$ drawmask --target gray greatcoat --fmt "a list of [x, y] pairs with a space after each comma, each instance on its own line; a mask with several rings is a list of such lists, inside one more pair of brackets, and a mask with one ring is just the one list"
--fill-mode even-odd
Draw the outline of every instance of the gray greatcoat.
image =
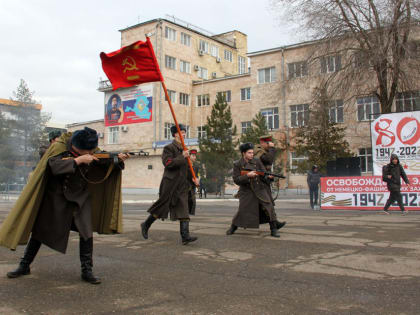
[[49, 159], [46, 171], [50, 173], [46, 187], [44, 197], [34, 225], [32, 231], [32, 237], [44, 244], [62, 253], [66, 252], [70, 230], [77, 230], [85, 240], [92, 237], [92, 218], [90, 196], [87, 183], [82, 176], [81, 172], [87, 173], [88, 165], [83, 165], [77, 166], [74, 161], [74, 157], [70, 151], [70, 144], [68, 144], [69, 150]]
[[276, 215], [272, 201], [264, 182], [265, 179], [261, 176], [251, 179], [246, 175], [241, 175], [241, 170], [264, 170], [264, 166], [259, 159], [254, 159], [248, 162], [242, 158], [234, 163], [233, 172], [233, 179], [235, 183], [240, 186], [238, 193], [239, 199], [239, 207], [238, 211], [234, 217], [232, 223], [236, 226], [246, 228], [258, 228], [260, 223], [261, 224], [276, 220]]
[[170, 220], [189, 219], [188, 206], [188, 193], [190, 188], [190, 184], [188, 180], [188, 164], [182, 153], [183, 151], [181, 144], [174, 140], [171, 144], [166, 145], [163, 150], [162, 157], [162, 162], [165, 168], [159, 191], [159, 199], [149, 208], [148, 212], [158, 218], [164, 219], [168, 218], [168, 213], [170, 213]]

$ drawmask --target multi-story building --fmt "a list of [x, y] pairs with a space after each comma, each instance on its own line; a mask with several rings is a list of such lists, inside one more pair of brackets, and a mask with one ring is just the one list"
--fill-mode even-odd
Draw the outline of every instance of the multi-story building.
[[[197, 146], [198, 137], [205, 136], [202, 128], [205, 124], [215, 100], [217, 93], [223, 93], [231, 109], [233, 121], [240, 133], [245, 131], [250, 125], [252, 118], [260, 111], [266, 118], [268, 127], [276, 139], [293, 144], [293, 138], [296, 128], [304, 125], [308, 118], [313, 89], [323, 74], [340, 71], [340, 56], [334, 55], [327, 60], [320, 58], [318, 64], [308, 64], [307, 60], [317, 42], [309, 42], [247, 53], [247, 36], [239, 31], [233, 31], [217, 35], [212, 34], [192, 25], [174, 18], [170, 20], [166, 19], [157, 19], [138, 24], [121, 30], [121, 45], [125, 46], [139, 40], [145, 40], [146, 36], [150, 37], [179, 122], [188, 126], [186, 145]], [[87, 125], [100, 131], [100, 144], [106, 150], [113, 151], [142, 149], [150, 155], [128, 160], [123, 183], [125, 187], [157, 188], [163, 168], [160, 158], [162, 147], [171, 141], [169, 129], [173, 121], [159, 82], [148, 85], [146, 90], [152, 97], [151, 115], [149, 121], [139, 123], [107, 125], [108, 118], [90, 122], [68, 125], [69, 130], [74, 130]], [[344, 101], [339, 98], [331, 100], [330, 119], [347, 127], [346, 138], [353, 152], [361, 158], [361, 169], [363, 174], [371, 174], [371, 149], [369, 124], [372, 114], [379, 113], [379, 103], [375, 96], [365, 95]], [[305, 157], [297, 157], [291, 148], [280, 157], [289, 172], [287, 186], [305, 185], [305, 175], [293, 173], [297, 161]], [[418, 109], [420, 97], [418, 92], [398, 93], [395, 107], [405, 107], [400, 110], [411, 110]], [[99, 90], [105, 93], [105, 103], [110, 104], [111, 96], [121, 90], [112, 92], [109, 84], [104, 80], [100, 85]]]

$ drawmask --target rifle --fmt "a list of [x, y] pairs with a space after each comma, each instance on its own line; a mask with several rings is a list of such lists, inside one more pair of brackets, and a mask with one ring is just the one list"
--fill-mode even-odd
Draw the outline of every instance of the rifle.
[[134, 156], [147, 156], [150, 154], [149, 153], [142, 150], [137, 151], [139, 152], [113, 152], [101, 151], [91, 154], [94, 156], [99, 159], [108, 159], [112, 160], [115, 165], [117, 165], [119, 163], [118, 154], [122, 153]]
[[[255, 170], [256, 174], [262, 176], [271, 176], [283, 179], [287, 178], [285, 176], [281, 174], [277, 174], [265, 171], [261, 171]], [[241, 170], [241, 176], [245, 175], [254, 170], [250, 170], [244, 169], [246, 170]]]

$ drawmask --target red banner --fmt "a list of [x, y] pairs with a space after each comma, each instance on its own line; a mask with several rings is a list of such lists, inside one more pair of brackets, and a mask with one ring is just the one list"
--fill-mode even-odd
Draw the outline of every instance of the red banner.
[[124, 47], [119, 50], [107, 54], [103, 52], [100, 55], [102, 62], [102, 66], [105, 73], [112, 84], [113, 90], [124, 87], [129, 87], [143, 83], [159, 81], [163, 81], [163, 79], [149, 38], [147, 38], [146, 42], [138, 41], [128, 46]]

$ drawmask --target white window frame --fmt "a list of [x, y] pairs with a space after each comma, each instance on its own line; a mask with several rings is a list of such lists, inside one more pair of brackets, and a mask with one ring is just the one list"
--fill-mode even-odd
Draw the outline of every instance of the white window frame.
[[164, 139], [169, 140], [173, 139], [172, 138], [171, 130], [170, 130], [172, 126], [176, 125], [174, 123], [170, 123], [166, 122], [164, 124]]
[[233, 58], [233, 54], [232, 51], [228, 50], [225, 49], [224, 52], [224, 59], [230, 62], [232, 62]]
[[186, 73], [190, 74], [191, 72], [191, 67], [190, 62], [184, 61], [185, 60], [180, 60], [180, 72]]
[[413, 111], [420, 110], [420, 91], [406, 91], [408, 92], [403, 92], [397, 93], [396, 100], [396, 112], [400, 112]]
[[168, 55], [165, 55], [165, 66], [166, 68], [176, 70], [176, 58]]
[[[329, 117], [331, 122], [336, 123], [344, 123], [344, 107], [343, 100], [334, 100], [329, 102]], [[338, 119], [339, 117], [338, 113], [341, 112], [342, 114], [342, 119], [340, 120]]]
[[308, 75], [308, 66], [306, 61], [302, 61], [298, 62], [288, 63], [288, 77], [289, 79], [300, 78], [304, 77]]
[[185, 93], [180, 92], [179, 95], [179, 104], [186, 105], [184, 106], [189, 106], [190, 104], [190, 95]]
[[275, 82], [276, 80], [276, 69], [273, 65], [273, 67], [264, 68], [262, 69], [258, 69], [258, 84], [262, 84]]
[[370, 96], [366, 97], [361, 97], [356, 99], [357, 109], [357, 120], [360, 121], [368, 121], [373, 120], [380, 116], [380, 105], [379, 101], [376, 96]]
[[333, 55], [321, 57], [320, 61], [321, 63], [321, 73], [330, 73], [337, 72], [341, 70], [341, 55], [337, 54], [338, 55]]
[[199, 42], [199, 50], [202, 51], [207, 54], [209, 53], [209, 43], [207, 41], [200, 39]]
[[266, 125], [268, 130], [275, 130], [279, 129], [280, 125], [279, 120], [279, 108], [277, 107], [274, 107], [270, 108], [260, 109], [261, 114], [265, 117], [266, 121]]
[[372, 168], [372, 161], [373, 163], [372, 156], [372, 148], [359, 148], [358, 151], [358, 156], [360, 159], [360, 169], [362, 173], [368, 173], [373, 171]]
[[246, 122], [241, 122], [241, 134], [247, 133], [245, 132], [252, 127], [252, 121], [244, 121]]
[[181, 44], [182, 44], [189, 47], [191, 46], [191, 37], [190, 35], [183, 32], [181, 32]]
[[203, 67], [199, 67], [198, 74], [198, 76], [199, 78], [207, 80], [208, 78], [208, 71], [207, 69]]
[[243, 101], [247, 101], [251, 100], [251, 88], [249, 87], [245, 88], [241, 88], [240, 91], [240, 100]]
[[169, 97], [172, 104], [175, 104], [176, 102], [176, 91], [171, 90], [167, 90], [168, 92]]
[[176, 41], [176, 32], [178, 32], [174, 29], [170, 27], [166, 26], [165, 29], [165, 38], [172, 41]]
[[119, 127], [117, 126], [113, 126], [115, 127], [108, 127], [108, 144], [118, 144], [119, 142]]
[[223, 96], [225, 97], [225, 101], [228, 103], [231, 102], [231, 90], [227, 90], [227, 91], [216, 92], [219, 94], [219, 93]]
[[307, 125], [309, 117], [309, 104], [299, 104], [297, 105], [290, 105], [290, 124], [291, 128], [297, 128], [302, 127]]
[[204, 94], [202, 95], [197, 95], [197, 107], [209, 106], [210, 104], [210, 95], [208, 94]]
[[246, 58], [241, 56], [238, 56], [238, 72], [239, 74], [243, 74], [246, 73]]
[[296, 174], [300, 174], [302, 173], [297, 173], [297, 163], [301, 161], [307, 160], [309, 158], [306, 156], [298, 156], [297, 157], [296, 152], [290, 152], [290, 169], [291, 173]]
[[212, 45], [211, 44], [210, 49], [211, 56], [215, 57], [219, 57], [219, 47], [214, 45]]
[[197, 137], [198, 139], [203, 138], [205, 139], [207, 136], [205, 128], [205, 126], [198, 126], [197, 129]]

